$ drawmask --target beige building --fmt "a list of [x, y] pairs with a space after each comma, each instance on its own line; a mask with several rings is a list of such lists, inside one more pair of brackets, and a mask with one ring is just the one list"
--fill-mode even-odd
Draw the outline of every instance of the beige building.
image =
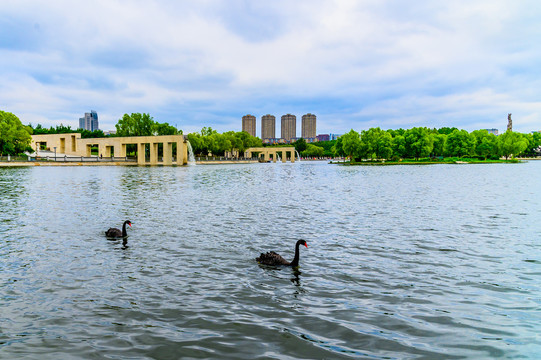
[[186, 165], [188, 161], [188, 153], [186, 141], [183, 135], [148, 136], [130, 137], [111, 137], [82, 139], [80, 133], [69, 133], [67, 134], [54, 134], [32, 135], [32, 140], [31, 147], [37, 150], [41, 149], [53, 151], [60, 156], [75, 157], [91, 157], [92, 149], [97, 149], [99, 155], [108, 158], [125, 158], [127, 155], [127, 147], [129, 146], [135, 150], [138, 165]]
[[271, 139], [276, 138], [275, 134], [276, 124], [276, 120], [275, 116], [268, 114], [263, 116], [262, 115], [261, 124], [261, 138], [262, 140], [267, 139]]
[[253, 148], [249, 148], [245, 150], [245, 157], [250, 158], [254, 155], [257, 155], [258, 159], [265, 161], [273, 161], [275, 164], [280, 156], [281, 161], [285, 163], [289, 159], [293, 163], [295, 162], [296, 154], [294, 147], [255, 147]]
[[316, 115], [308, 113], [302, 116], [302, 130], [301, 135], [303, 139], [309, 139], [316, 138]]
[[247, 132], [252, 136], [256, 137], [256, 117], [252, 115], [249, 114], [242, 117], [242, 131], [246, 131]]
[[296, 117], [295, 115], [287, 114], [288, 115], [283, 115], [281, 118], [281, 138], [285, 139], [286, 142], [290, 142], [292, 138], [296, 138]]

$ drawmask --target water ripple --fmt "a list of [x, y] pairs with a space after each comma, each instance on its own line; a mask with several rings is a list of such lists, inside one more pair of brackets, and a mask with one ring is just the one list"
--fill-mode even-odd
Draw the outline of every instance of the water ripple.
[[[278, 359], [515, 358], [535, 358], [541, 349], [538, 337], [541, 319], [539, 224], [541, 190], [534, 180], [541, 176], [541, 163], [505, 165], [469, 166], [341, 167], [318, 163], [178, 167], [56, 168], [0, 169], [0, 358], [58, 358], [167, 359], [190, 358]], [[260, 252], [274, 250], [292, 259], [294, 243], [299, 237], [308, 240], [309, 249], [302, 249], [300, 270], [259, 266], [254, 259]], [[126, 218], [133, 222], [126, 247], [119, 241], [106, 240], [102, 231], [111, 226], [119, 227]]]

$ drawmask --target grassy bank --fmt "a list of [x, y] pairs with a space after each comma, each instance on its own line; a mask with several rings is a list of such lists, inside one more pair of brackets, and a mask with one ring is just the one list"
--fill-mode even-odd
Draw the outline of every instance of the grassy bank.
[[450, 157], [448, 158], [422, 158], [417, 160], [413, 159], [401, 159], [397, 161], [375, 160], [358, 161], [348, 162], [333, 162], [337, 164], [352, 166], [358, 165], [365, 166], [369, 166], [373, 165], [377, 166], [396, 165], [422, 165], [445, 164], [480, 164], [503, 163], [519, 163], [522, 161], [518, 159], [489, 159], [487, 160], [475, 158], [466, 158]]

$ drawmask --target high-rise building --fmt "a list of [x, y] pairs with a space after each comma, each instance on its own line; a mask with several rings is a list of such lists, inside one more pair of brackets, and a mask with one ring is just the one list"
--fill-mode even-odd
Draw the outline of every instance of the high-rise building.
[[246, 131], [247, 132], [252, 136], [256, 137], [256, 117], [252, 115], [249, 114], [242, 117], [242, 131]]
[[261, 138], [262, 140], [267, 139], [273, 139], [275, 138], [276, 120], [275, 116], [268, 114], [261, 117]]
[[317, 138], [316, 137], [316, 115], [308, 113], [302, 116], [302, 130], [301, 134], [302, 138], [307, 139]]
[[281, 138], [283, 138], [286, 142], [290, 142], [292, 138], [296, 138], [296, 117], [295, 115], [287, 114], [288, 115], [283, 115], [281, 118]]
[[99, 128], [98, 115], [96, 111], [93, 110], [92, 109], [90, 113], [85, 113], [85, 117], [79, 118], [79, 128], [91, 131], [95, 131], [100, 129]]

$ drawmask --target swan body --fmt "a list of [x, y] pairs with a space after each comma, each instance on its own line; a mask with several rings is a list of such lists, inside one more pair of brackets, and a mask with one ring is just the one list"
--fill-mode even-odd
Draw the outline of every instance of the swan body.
[[308, 248], [306, 241], [301, 239], [302, 240], [298, 240], [295, 246], [295, 254], [294, 259], [290, 262], [285, 259], [280, 255], [273, 251], [265, 253], [261, 253], [259, 257], [255, 259], [258, 263], [265, 265], [281, 265], [288, 266], [297, 267], [299, 263], [299, 245], [303, 245]]
[[132, 226], [131, 222], [127, 219], [123, 224], [122, 228], [122, 232], [120, 229], [116, 228], [109, 228], [105, 233], [106, 236], [112, 238], [127, 238], [126, 225]]

